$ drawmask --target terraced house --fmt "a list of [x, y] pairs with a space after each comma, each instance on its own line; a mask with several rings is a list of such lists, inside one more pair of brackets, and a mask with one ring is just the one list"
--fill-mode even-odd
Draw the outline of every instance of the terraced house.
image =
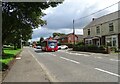
[[117, 49], [120, 48], [120, 19], [119, 14], [120, 16], [120, 10], [115, 12], [114, 12], [103, 16], [98, 18], [93, 18], [93, 19], [83, 30], [84, 36], [83, 34], [85, 44], [91, 44], [99, 46], [101, 45], [105, 45], [113, 47], [116, 47]]

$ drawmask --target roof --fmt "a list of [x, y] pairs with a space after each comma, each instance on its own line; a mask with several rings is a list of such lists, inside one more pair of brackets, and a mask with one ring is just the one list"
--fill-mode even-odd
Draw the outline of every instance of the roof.
[[[73, 33], [69, 33], [69, 34], [61, 36], [59, 37], [62, 38], [66, 38], [70, 35], [73, 35]], [[76, 35], [75, 35], [75, 36], [79, 37]]]
[[118, 19], [118, 12], [120, 12], [120, 10], [115, 12], [114, 12], [103, 16], [95, 19], [88, 24], [84, 29], [94, 26], [99, 24], [103, 24], [103, 23], [107, 22]]
[[59, 39], [61, 37], [59, 36], [55, 36], [54, 39]]

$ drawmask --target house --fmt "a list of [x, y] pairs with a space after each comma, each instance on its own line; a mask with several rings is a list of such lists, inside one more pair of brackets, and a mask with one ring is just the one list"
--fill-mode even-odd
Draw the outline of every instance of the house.
[[83, 35], [77, 35], [78, 37], [78, 42], [83, 42]]
[[47, 40], [53, 40], [53, 37], [49, 36], [51, 37], [44, 39]]
[[84, 36], [83, 34], [85, 44], [91, 44], [99, 46], [101, 45], [105, 45], [113, 47], [120, 48], [120, 17], [118, 16], [119, 14], [117, 13], [120, 13], [120, 11], [116, 11], [116, 12], [111, 13], [98, 18], [93, 18], [93, 19], [83, 30]]
[[[67, 35], [63, 35], [59, 37], [58, 36], [54, 38], [57, 39], [60, 43], [62, 43], [62, 44], [66, 44], [66, 43], [74, 43], [74, 39], [75, 39], [75, 43], [78, 42], [78, 36], [77, 35], [73, 35], [73, 33], [67, 34]], [[75, 37], [75, 38], [74, 38]]]

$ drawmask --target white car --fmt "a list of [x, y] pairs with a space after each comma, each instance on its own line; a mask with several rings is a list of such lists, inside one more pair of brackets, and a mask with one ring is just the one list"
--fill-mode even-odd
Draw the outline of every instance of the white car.
[[62, 45], [58, 46], [58, 49], [68, 49], [68, 46], [66, 45]]
[[36, 46], [36, 49], [41, 49], [41, 46]]

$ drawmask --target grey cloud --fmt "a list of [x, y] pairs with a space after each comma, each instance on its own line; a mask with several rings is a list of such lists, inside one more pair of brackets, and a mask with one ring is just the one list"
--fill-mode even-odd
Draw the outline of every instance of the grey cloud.
[[[96, 14], [90, 16], [86, 18], [81, 19], [77, 19], [80, 18], [95, 12], [99, 10], [100, 10], [98, 6], [99, 2], [98, 4], [99, 1], [102, 2], [100, 1], [102, 0], [98, 0], [98, 2], [94, 3], [93, 4], [91, 0], [91, 3], [89, 5], [83, 0], [77, 0], [80, 2], [77, 2], [73, 1], [73, 2], [70, 0], [72, 2], [68, 2], [61, 4], [55, 8], [52, 9], [51, 7], [50, 10], [51, 12], [47, 14], [47, 15], [42, 18], [45, 20], [47, 20], [47, 26], [43, 26], [47, 28], [43, 28], [36, 30], [34, 30], [32, 37], [33, 38], [38, 38], [38, 37], [40, 38], [41, 36], [45, 37], [52, 36], [53, 31], [54, 32], [67, 33], [65, 34], [73, 32], [72, 31], [73, 24], [72, 22], [74, 18], [75, 20], [75, 29], [80, 29], [85, 28], [83, 27], [89, 24], [89, 23], [92, 19], [93, 18], [97, 18], [106, 14], [110, 13], [110, 11], [106, 10], [103, 11]], [[75, 32], [78, 33], [79, 33], [79, 31]], [[81, 31], [80, 32], [81, 34]]]

